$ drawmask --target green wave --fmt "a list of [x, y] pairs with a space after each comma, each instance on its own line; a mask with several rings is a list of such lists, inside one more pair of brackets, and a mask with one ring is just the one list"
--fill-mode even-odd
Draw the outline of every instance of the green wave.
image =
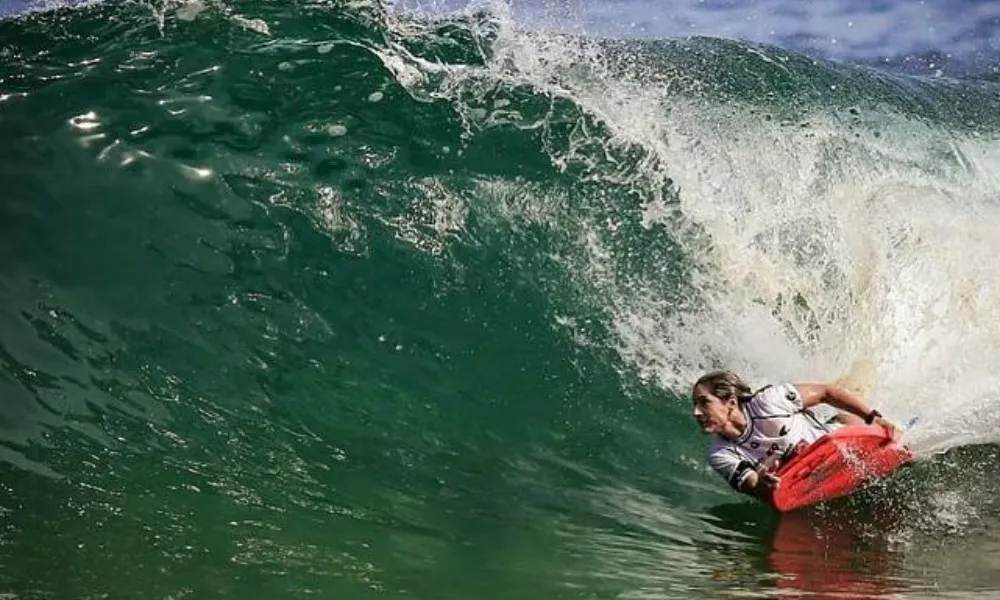
[[[783, 50], [715, 39], [645, 42], [590, 39], [520, 29], [501, 7], [442, 17], [403, 15], [371, 2], [108, 3], [0, 22], [0, 182], [0, 257], [0, 474], [0, 588], [19, 597], [143, 596], [506, 597], [715, 597], [735, 590], [766, 598], [785, 584], [888, 591], [917, 589], [933, 557], [891, 545], [898, 537], [936, 536], [955, 525], [906, 492], [921, 481], [893, 481], [896, 488], [781, 525], [765, 509], [737, 498], [702, 463], [703, 442], [687, 416], [686, 385], [701, 369], [725, 363], [759, 376], [837, 376], [859, 357], [876, 357], [876, 371], [944, 365], [910, 361], [904, 351], [935, 330], [913, 324], [892, 292], [901, 288], [970, 322], [990, 316], [991, 283], [944, 300], [916, 284], [950, 267], [957, 283], [990, 274], [960, 267], [992, 249], [976, 227], [990, 224], [997, 89], [991, 82], [922, 80], [821, 62]], [[863, 539], [886, 568], [868, 573], [834, 551], [828, 579], [802, 579], [803, 526], [842, 550]], [[990, 517], [981, 484], [970, 485], [951, 508]], [[973, 442], [947, 428], [934, 438], [935, 450]], [[908, 405], [882, 390], [888, 409], [933, 411], [938, 404]], [[941, 263], [930, 242], [963, 238]], [[945, 568], [934, 573], [953, 590], [970, 589]], [[949, 501], [947, 490], [933, 490], [936, 510]], [[872, 531], [870, 515], [890, 515]]]

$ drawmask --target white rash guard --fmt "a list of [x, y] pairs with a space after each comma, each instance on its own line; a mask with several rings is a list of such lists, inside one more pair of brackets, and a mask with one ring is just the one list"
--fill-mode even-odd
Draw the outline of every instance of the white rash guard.
[[710, 465], [738, 491], [752, 471], [758, 469], [765, 459], [775, 454], [784, 457], [800, 442], [809, 444], [836, 427], [832, 423], [821, 421], [813, 411], [805, 408], [798, 390], [790, 382], [763, 387], [749, 400], [739, 404], [749, 425], [739, 438], [732, 441], [716, 436], [709, 445], [708, 458]]

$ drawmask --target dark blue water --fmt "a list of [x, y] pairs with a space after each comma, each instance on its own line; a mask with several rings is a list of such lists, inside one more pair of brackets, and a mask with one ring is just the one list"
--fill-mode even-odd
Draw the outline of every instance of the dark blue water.
[[[523, 25], [620, 38], [674, 38], [690, 36], [722, 37], [778, 46], [826, 59], [879, 66], [888, 69], [928, 75], [963, 75], [995, 72], [1000, 64], [1000, 4], [990, 0], [941, 0], [860, 2], [856, 1], [802, 2], [783, 0], [718, 1], [704, 0], [653, 1], [612, 1], [540, 2], [524, 0], [510, 3], [512, 13]], [[398, 0], [396, 7], [424, 10], [455, 10], [469, 3]]]

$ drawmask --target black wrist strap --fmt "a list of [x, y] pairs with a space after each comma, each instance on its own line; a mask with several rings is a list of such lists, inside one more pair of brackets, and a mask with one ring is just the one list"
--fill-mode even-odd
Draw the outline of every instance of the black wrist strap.
[[882, 416], [879, 411], [872, 409], [864, 418], [865, 424], [871, 425], [875, 419]]

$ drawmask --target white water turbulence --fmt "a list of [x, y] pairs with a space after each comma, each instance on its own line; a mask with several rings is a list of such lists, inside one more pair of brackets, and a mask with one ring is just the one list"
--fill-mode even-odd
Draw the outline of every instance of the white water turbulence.
[[701, 268], [697, 285], [704, 299], [703, 309], [662, 322], [654, 314], [625, 316], [630, 323], [644, 323], [670, 341], [653, 351], [665, 381], [682, 385], [707, 365], [732, 367], [758, 384], [776, 379], [800, 381], [836, 380], [868, 397], [870, 402], [898, 423], [920, 419], [906, 439], [919, 455], [973, 443], [1000, 441], [1000, 260], [1000, 205], [1000, 182], [988, 167], [1000, 159], [1000, 143], [980, 137], [963, 137], [888, 113], [864, 115], [864, 123], [851, 123], [833, 114], [811, 114], [809, 128], [792, 128], [729, 110], [712, 121], [679, 118], [666, 160], [672, 165], [685, 216], [704, 231], [710, 242], [691, 249]]

